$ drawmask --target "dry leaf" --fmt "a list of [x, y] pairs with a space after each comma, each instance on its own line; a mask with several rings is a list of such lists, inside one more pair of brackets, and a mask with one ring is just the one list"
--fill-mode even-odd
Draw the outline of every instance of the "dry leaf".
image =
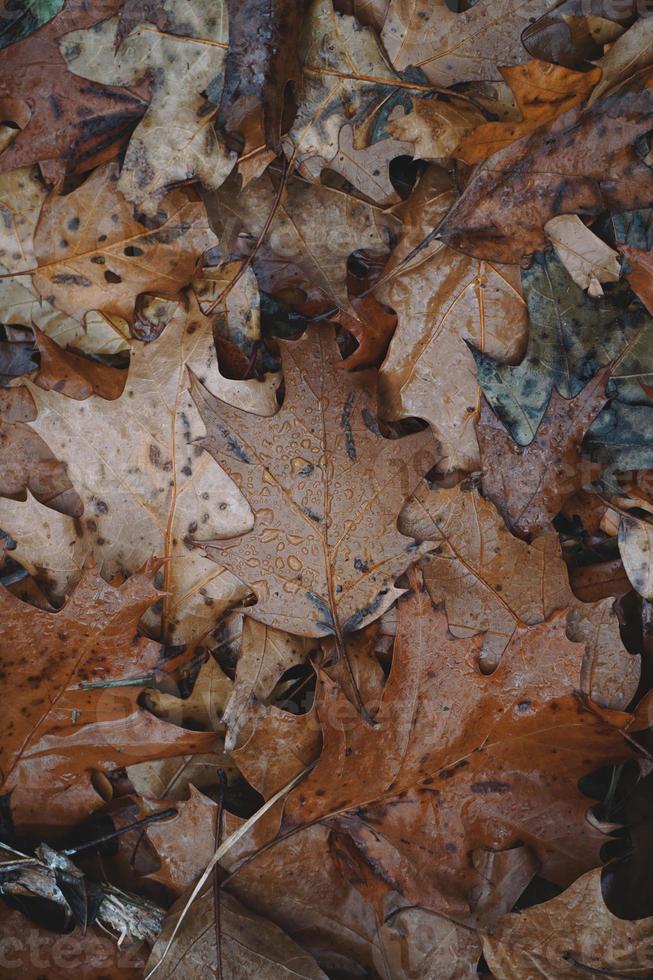
[[173, 184], [198, 178], [209, 188], [217, 188], [229, 174], [235, 161], [235, 154], [230, 154], [213, 127], [213, 116], [220, 98], [228, 38], [227, 7], [225, 0], [195, 0], [191, 7], [182, 0], [165, 0], [166, 31], [158, 30], [146, 22], [135, 28], [116, 50], [119, 39], [117, 18], [106, 20], [95, 29], [67, 34], [60, 40], [60, 49], [70, 71], [101, 85], [117, 82], [129, 86], [139, 85], [149, 77], [153, 79], [151, 100], [144, 116], [131, 137], [117, 187], [125, 197], [148, 215], [155, 216], [161, 201]]
[[396, 517], [402, 503], [436, 459], [430, 433], [421, 433], [398, 440], [384, 440], [378, 430], [368, 373], [349, 374], [338, 370], [339, 356], [331, 326], [311, 329], [299, 342], [282, 344], [286, 397], [278, 414], [266, 422], [216, 400], [202, 385], [195, 385], [194, 396], [208, 433], [203, 443], [248, 498], [255, 513], [254, 530], [241, 538], [205, 547], [206, 553], [231, 570], [255, 592], [258, 602], [247, 612], [260, 622], [305, 636], [342, 635], [365, 625], [383, 613], [401, 592], [393, 583], [417, 555], [413, 542], [396, 531]]
[[620, 265], [618, 254], [597, 237], [580, 219], [577, 215], [563, 215], [551, 219], [544, 225], [544, 232], [553, 244], [556, 253], [575, 283], [594, 297], [603, 295], [602, 283], [619, 281]]

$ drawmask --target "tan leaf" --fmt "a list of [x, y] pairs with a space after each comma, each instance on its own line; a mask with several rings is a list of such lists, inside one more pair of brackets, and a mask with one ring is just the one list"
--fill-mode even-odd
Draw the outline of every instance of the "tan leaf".
[[247, 614], [263, 623], [306, 636], [336, 635], [342, 647], [342, 634], [359, 629], [382, 614], [402, 592], [393, 583], [416, 556], [413, 542], [397, 532], [396, 519], [400, 505], [435, 459], [432, 437], [426, 432], [395, 440], [383, 440], [377, 426], [371, 373], [352, 374], [338, 370], [340, 359], [332, 327], [325, 325], [310, 330], [299, 342], [282, 344], [286, 396], [278, 415], [264, 421], [216, 400], [202, 385], [194, 385], [194, 395], [208, 434], [203, 443], [238, 485], [255, 511], [254, 530], [238, 539], [206, 546], [206, 552], [248, 584], [258, 598]]
[[396, 156], [406, 152], [406, 145], [385, 139], [375, 142], [371, 127], [374, 121], [375, 108], [384, 102], [398, 87], [424, 91], [425, 86], [403, 82], [388, 64], [375, 32], [351, 16], [334, 12], [332, 0], [312, 0], [306, 18], [300, 52], [303, 66], [303, 95], [293, 124], [284, 143], [286, 155], [294, 159], [302, 175], [317, 182], [326, 167], [353, 182], [354, 187], [379, 204], [389, 204], [400, 200], [389, 182], [385, 155]]
[[454, 13], [445, 0], [391, 0], [381, 37], [394, 68], [399, 71], [411, 66], [420, 69], [433, 84], [448, 86], [455, 82], [477, 79], [492, 79], [497, 77], [497, 63], [504, 65], [518, 64], [526, 60], [528, 54], [521, 43], [521, 33], [534, 20], [555, 7], [557, 0], [480, 0], [462, 13]]
[[402, 513], [399, 526], [419, 540], [437, 541], [439, 546], [424, 564], [425, 583], [434, 601], [445, 603], [450, 631], [457, 637], [466, 637], [483, 632], [482, 656], [483, 669], [492, 669], [498, 662], [515, 629], [523, 625], [541, 623], [556, 609], [572, 607], [567, 630], [573, 640], [586, 643], [581, 687], [594, 701], [619, 710], [627, 706], [636, 692], [639, 679], [639, 657], [629, 655], [621, 642], [618, 622], [611, 599], [590, 603], [580, 602], [571, 592], [557, 534], [553, 530], [527, 544], [509, 533], [493, 504], [466, 483], [448, 490], [433, 490], [423, 487]]
[[650, 16], [641, 16], [621, 36], [617, 37], [605, 55], [596, 62], [602, 73], [601, 79], [592, 94], [589, 103], [593, 103], [619, 84], [640, 70], [653, 64], [653, 26]]
[[[282, 673], [292, 667], [303, 662], [315, 645], [312, 641], [263, 624], [245, 615], [243, 623], [241, 643], [233, 689], [224, 711], [223, 722], [228, 731], [225, 743], [227, 751], [235, 747], [240, 729], [248, 722], [254, 700], [262, 702], [269, 696]], [[276, 790], [286, 783], [280, 782]]]
[[602, 282], [618, 282], [620, 274], [619, 255], [594, 234], [581, 220], [577, 215], [562, 215], [549, 220], [544, 227], [545, 233], [552, 243], [559, 258], [576, 284], [593, 296], [603, 296]]
[[[220, 928], [221, 960], [225, 978], [254, 977], [264, 980], [326, 980], [326, 976], [319, 968], [314, 959], [285, 935], [279, 927], [246, 909], [231, 894], [220, 892]], [[214, 971], [217, 958], [214, 897], [214, 890], [211, 884], [198, 898], [177, 934], [172, 954], [160, 962], [176, 922], [176, 918], [184, 904], [183, 896], [169, 912], [146, 967], [147, 972], [157, 968], [157, 977], [185, 980], [200, 976], [208, 976]]]
[[[62, 347], [72, 346], [87, 353], [112, 354], [128, 349], [128, 329], [121, 318], [110, 318], [96, 311], [88, 312], [84, 324], [56, 309], [33, 289], [30, 275], [17, 275], [3, 279], [0, 295], [0, 321], [6, 324], [35, 325]], [[42, 206], [47, 197], [47, 189], [40, 179], [36, 167], [26, 167], [16, 170], [0, 173], [0, 209], [3, 219], [0, 225], [0, 267], [2, 271], [17, 273], [34, 269], [37, 263], [34, 252], [34, 235]]]
[[130, 206], [116, 187], [118, 168], [114, 162], [96, 169], [80, 186], [67, 195], [50, 194], [43, 206], [34, 241], [37, 271], [33, 278], [35, 289], [57, 308], [78, 318], [95, 309], [132, 321], [135, 299], [140, 292], [175, 293], [190, 281], [202, 252], [217, 243], [209, 227], [203, 204], [184, 190], [173, 191], [162, 203], [157, 226], [146, 226], [134, 217]]
[[189, 393], [189, 369], [207, 384], [210, 390], [255, 412], [276, 412], [276, 378], [271, 376], [265, 381], [231, 382], [220, 375], [212, 335], [212, 322], [200, 313], [194, 298], [190, 296], [188, 312], [181, 304], [160, 339], [149, 345], [136, 342], [126, 387], [121, 397], [109, 403], [94, 395], [82, 402], [73, 402], [56, 393], [30, 386], [40, 414], [30, 427], [68, 467], [68, 475], [84, 503], [84, 513], [79, 524], [33, 502], [0, 501], [0, 524], [19, 542], [15, 557], [33, 572], [45, 568], [51, 595], [62, 597], [78, 577], [85, 557], [94, 552], [106, 577], [133, 570], [153, 555], [171, 559], [163, 566], [161, 629], [168, 642], [183, 642], [208, 632], [226, 606], [244, 595], [235, 578], [198, 553], [189, 539], [209, 540], [251, 527], [251, 511], [233, 482], [195, 442], [205, 432]]
[[648, 977], [653, 967], [653, 917], [630, 921], [619, 918], [611, 913], [603, 900], [601, 888], [601, 870], [597, 868], [581, 877], [556, 898], [520, 912], [506, 916], [491, 935], [483, 937], [483, 951], [493, 976], [500, 980], [511, 980], [518, 976], [527, 976], [537, 980], [576, 980], [580, 975]]
[[635, 517], [623, 515], [620, 522], [618, 539], [620, 555], [628, 578], [633, 587], [640, 595], [649, 600], [653, 599], [653, 526], [645, 521]]
[[228, 38], [227, 7], [224, 0], [195, 0], [191, 7], [182, 0], [165, 0], [166, 32], [146, 22], [134, 29], [116, 51], [118, 18], [108, 19], [90, 30], [72, 32], [60, 39], [60, 49], [70, 71], [98, 83], [133, 86], [152, 79], [152, 93], [149, 106], [130, 139], [118, 185], [125, 198], [150, 215], [156, 214], [159, 203], [173, 184], [197, 178], [210, 188], [217, 188], [231, 171], [235, 161], [214, 129], [213, 119], [222, 86]]
[[454, 99], [450, 101], [420, 99], [412, 98], [412, 112], [390, 119], [388, 126], [390, 131], [398, 140], [402, 139], [414, 144], [414, 156], [427, 160], [439, 160], [452, 156], [462, 139], [479, 125], [485, 118], [481, 111], [470, 104]]
[[222, 670], [213, 657], [209, 655], [202, 665], [194, 682], [191, 693], [186, 697], [154, 689], [147, 689], [148, 708], [159, 718], [170, 723], [203, 731], [224, 732], [222, 716], [233, 687], [233, 683]]
[[427, 420], [441, 448], [441, 470], [473, 470], [479, 466], [479, 452], [473, 423], [477, 413], [480, 399], [473, 357], [464, 340], [469, 341], [503, 362], [521, 358], [527, 335], [527, 318], [518, 275], [511, 268], [474, 260], [438, 242], [421, 252], [405, 267], [400, 263], [442, 218], [455, 198], [450, 178], [446, 172], [435, 167], [426, 172], [410, 199], [399, 210], [404, 222], [405, 233], [383, 272], [389, 280], [375, 289], [375, 295], [398, 313], [398, 325], [380, 374], [380, 407], [385, 418], [417, 417]]

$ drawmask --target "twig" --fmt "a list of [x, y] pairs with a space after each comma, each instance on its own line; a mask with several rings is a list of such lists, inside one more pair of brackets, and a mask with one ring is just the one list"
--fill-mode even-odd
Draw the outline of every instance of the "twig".
[[72, 848], [66, 849], [61, 852], [67, 856], [71, 856], [81, 851], [117, 837], [136, 828], [173, 816], [178, 814], [177, 808], [171, 807], [164, 810], [139, 819], [112, 832], [85, 843]]

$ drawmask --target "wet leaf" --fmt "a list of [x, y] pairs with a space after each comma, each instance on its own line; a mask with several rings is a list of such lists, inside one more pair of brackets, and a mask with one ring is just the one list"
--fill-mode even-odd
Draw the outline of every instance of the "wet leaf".
[[256, 593], [257, 603], [247, 612], [260, 622], [306, 636], [341, 635], [360, 628], [382, 614], [400, 593], [393, 583], [416, 556], [414, 543], [396, 531], [396, 520], [401, 504], [436, 458], [430, 433], [421, 433], [398, 440], [384, 440], [379, 432], [370, 389], [371, 377], [363, 372], [351, 374], [338, 370], [339, 358], [332, 328], [322, 325], [295, 343], [282, 344], [286, 397], [280, 412], [267, 422], [220, 402], [199, 384], [194, 386], [194, 396], [208, 433], [203, 444], [240, 487], [255, 512], [254, 528], [248, 535], [204, 548], [209, 555], [232, 571]]
[[634, 922], [618, 918], [609, 911], [602, 897], [600, 868], [582, 876], [557, 898], [521, 912], [507, 916], [495, 932], [483, 940], [484, 954], [494, 976], [499, 980], [507, 980], [526, 970], [535, 978], [557, 977], [561, 980], [576, 980], [581, 971], [601, 975], [622, 975], [644, 977], [649, 975], [653, 962], [651, 955], [651, 937], [653, 933], [653, 919], [647, 918]]
[[227, 6], [225, 0], [202, 0], [190, 9], [182, 0], [170, 0], [166, 5], [166, 30], [154, 30], [146, 23], [134, 29], [121, 44], [117, 17], [105, 21], [94, 30], [72, 32], [61, 39], [59, 48], [70, 71], [95, 83], [133, 86], [141, 84], [149, 77], [153, 79], [151, 100], [143, 119], [131, 137], [117, 187], [124, 196], [146, 214], [155, 216], [160, 203], [173, 184], [198, 178], [209, 188], [217, 188], [231, 171], [236, 158], [229, 153], [213, 127], [213, 117], [222, 87], [227, 44]]
[[179, 753], [207, 750], [214, 736], [184, 731], [161, 722], [138, 706], [137, 699], [141, 686], [112, 688], [102, 683], [141, 676], [154, 668], [160, 657], [159, 645], [138, 636], [137, 623], [147, 608], [159, 597], [152, 584], [154, 565], [141, 570], [121, 586], [108, 585], [94, 568], [88, 567], [64, 609], [55, 613], [34, 609], [0, 587], [3, 621], [1, 656], [3, 670], [12, 670], [13, 695], [2, 716], [3, 750], [2, 758], [3, 792], [11, 792], [11, 807], [14, 821], [24, 827], [49, 827], [78, 821], [102, 802], [89, 782], [92, 770], [110, 769], [124, 764]]
[[3, 3], [3, 8], [0, 12], [0, 48], [4, 48], [29, 35], [55, 17], [62, 9], [64, 5], [64, 0], [13, 0]]
[[[545, 246], [544, 226], [550, 218], [563, 214], [596, 215], [605, 210], [620, 211], [648, 206], [653, 190], [653, 173], [637, 152], [637, 140], [649, 131], [653, 91], [646, 76], [640, 76], [586, 108], [577, 105], [549, 123], [494, 154], [477, 170], [458, 201], [438, 229], [439, 238], [475, 257], [509, 263], [519, 263], [523, 257]], [[619, 127], [608, 127], [605, 120], [620, 118]]]
[[552, 219], [545, 225], [544, 229], [547, 236], [551, 241], [558, 257], [576, 284], [588, 292], [591, 297], [603, 296], [602, 282], [617, 282], [620, 277], [620, 265], [618, 255], [589, 229], [577, 216], [564, 215]]
[[134, 217], [131, 208], [117, 189], [118, 169], [116, 163], [97, 168], [78, 188], [67, 195], [51, 194], [43, 206], [34, 241], [36, 268], [33, 283], [40, 295], [61, 310], [79, 318], [95, 309], [133, 321], [135, 298], [143, 292], [175, 293], [192, 279], [201, 254], [216, 243], [201, 203], [181, 190], [172, 192], [163, 203], [155, 224]]
[[81, 402], [70, 401], [57, 392], [30, 387], [40, 412], [31, 429], [32, 439], [40, 437], [66, 465], [69, 477], [84, 505], [78, 525], [29, 499], [25, 504], [0, 500], [0, 526], [9, 529], [17, 542], [16, 557], [32, 570], [45, 569], [50, 594], [61, 599], [78, 578], [86, 556], [95, 554], [107, 576], [134, 570], [154, 554], [170, 560], [162, 567], [163, 598], [159, 624], [151, 622], [169, 642], [181, 642], [209, 631], [226, 605], [244, 596], [235, 579], [195, 550], [190, 539], [210, 540], [250, 528], [250, 510], [236, 487], [195, 440], [205, 432], [189, 393], [189, 370], [195, 372], [213, 392], [261, 413], [276, 411], [275, 380], [241, 382], [224, 380], [219, 372], [210, 319], [202, 316], [194, 299], [186, 311], [182, 304], [158, 341], [148, 345], [136, 342], [125, 389], [119, 399], [109, 402], [95, 394]]
[[475, 164], [509, 145], [516, 140], [532, 132], [542, 125], [548, 123], [575, 105], [583, 103], [601, 77], [599, 68], [589, 72], [576, 72], [560, 66], [534, 60], [518, 66], [501, 69], [501, 74], [510, 87], [522, 117], [520, 122], [491, 122], [478, 126], [461, 142], [454, 155], [468, 164]]

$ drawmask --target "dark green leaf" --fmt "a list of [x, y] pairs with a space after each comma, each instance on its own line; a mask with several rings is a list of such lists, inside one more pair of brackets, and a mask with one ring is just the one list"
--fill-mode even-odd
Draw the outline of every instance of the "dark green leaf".
[[0, 6], [0, 48], [4, 48], [28, 36], [40, 27], [52, 20], [64, 7], [65, 0], [7, 0]]

